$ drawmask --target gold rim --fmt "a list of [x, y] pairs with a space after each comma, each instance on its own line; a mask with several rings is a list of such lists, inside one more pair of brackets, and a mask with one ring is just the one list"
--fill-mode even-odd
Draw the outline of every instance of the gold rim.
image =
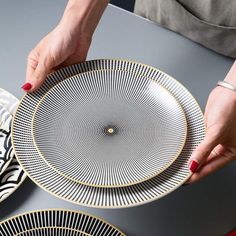
[[36, 228], [29, 230], [23, 231], [14, 235], [15, 236], [19, 236], [23, 234], [28, 232], [32, 232], [37, 230], [50, 229], [56, 229], [69, 230], [79, 233], [80, 233], [86, 236], [93, 236], [93, 235], [85, 233], [85, 232], [78, 230], [70, 228], [62, 227], [39, 227], [41, 228]]
[[68, 212], [69, 213], [83, 214], [83, 215], [97, 219], [113, 228], [119, 232], [120, 234], [121, 232], [121, 236], [127, 236], [115, 226], [101, 218], [93, 215], [92, 214], [88, 214], [84, 212], [74, 210], [70, 210], [58, 208], [52, 208], [50, 209], [37, 210], [29, 211], [24, 213], [18, 214], [5, 220], [1, 222], [0, 221], [0, 226], [5, 223], [9, 221], [25, 215], [35, 213], [46, 213], [52, 211], [58, 211], [66, 213]]
[[[78, 203], [72, 200], [66, 198], [59, 195], [57, 195], [52, 191], [49, 190], [42, 185], [30, 175], [26, 169], [24, 168], [19, 159], [15, 150], [15, 147], [13, 135], [12, 136], [12, 142], [14, 151], [17, 159], [22, 168], [30, 179], [38, 186], [48, 193], [62, 200], [64, 200], [73, 204], [77, 203], [78, 204], [82, 206], [91, 207], [98, 209], [103, 209], [128, 208], [138, 206], [152, 202], [161, 197], [158, 196], [154, 197], [147, 200], [129, 205], [111, 206], [101, 206], [89, 204], [78, 202]], [[202, 115], [203, 117], [203, 113], [197, 101], [193, 96], [187, 89], [187, 88], [174, 78], [161, 70], [143, 63], [137, 62], [131, 60], [119, 59], [97, 59], [89, 61], [95, 63], [102, 60], [103, 61], [116, 61], [134, 63], [141, 65], [153, 70], [157, 70], [167, 75], [175, 82], [180, 86], [182, 86], [186, 91], [190, 98], [191, 97], [199, 111]], [[191, 177], [193, 173], [189, 170], [189, 174], [180, 182], [174, 187], [170, 190], [162, 194], [162, 198], [163, 197], [167, 195], [175, 190], [181, 186]], [[17, 113], [20, 104], [27, 94], [26, 92], [21, 99], [20, 102], [17, 107], [16, 111]], [[14, 127], [15, 119], [14, 115], [13, 120], [12, 127]], [[65, 70], [63, 69], [69, 66], [67, 66], [63, 68], [57, 71]], [[204, 125], [204, 132], [206, 131], [206, 127]], [[51, 75], [57, 72], [53, 72], [48, 75]], [[12, 135], [13, 133], [14, 128], [12, 130]]]
[[[165, 88], [160, 84], [153, 79], [146, 76], [141, 77], [146, 79], [151, 80], [157, 84], [160, 88], [166, 92], [173, 98], [182, 114], [184, 123], [183, 124], [184, 128], [184, 133], [181, 142], [181, 144], [176, 154], [171, 160], [168, 164], [165, 165], [152, 175], [148, 176], [144, 179], [126, 184], [118, 185], [103, 185], [89, 184], [85, 182], [77, 180], [69, 176], [68, 176], [59, 170], [46, 160], [45, 156], [43, 155], [39, 149], [35, 140], [35, 133], [34, 122], [37, 111], [42, 102], [42, 101], [51, 91], [53, 89], [57, 86], [61, 84], [65, 81], [70, 79], [74, 77], [75, 76], [71, 76], [62, 81], [58, 83], [54, 86], [48, 91], [44, 94], [38, 103], [35, 107], [32, 118], [31, 123], [31, 133], [34, 145], [37, 151], [46, 164], [60, 175], [65, 178], [76, 183], [81, 184], [92, 187], [103, 188], [111, 188], [126, 187], [144, 182], [158, 175], [165, 170], [170, 167], [179, 156], [185, 144], [187, 136], [187, 122], [185, 114], [183, 109], [179, 102], [174, 95]], [[100, 69], [102, 70], [93, 70], [93, 72], [113, 71], [117, 71], [128, 72], [129, 74], [129, 71], [121, 70], [115, 70], [109, 69], [111, 70]], [[88, 73], [89, 72], [83, 72], [85, 73], [81, 73], [78, 75], [82, 75]], [[136, 76], [140, 76], [142, 75], [138, 75]]]

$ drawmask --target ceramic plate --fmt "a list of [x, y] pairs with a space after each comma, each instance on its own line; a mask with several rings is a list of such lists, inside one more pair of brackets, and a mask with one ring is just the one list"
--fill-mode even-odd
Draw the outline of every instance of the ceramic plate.
[[[13, 154], [12, 149], [11, 141], [7, 139], [5, 139], [5, 143], [7, 144], [10, 155], [13, 155], [13, 158], [6, 169], [5, 170], [0, 176], [0, 203], [4, 200], [9, 196], [19, 187], [26, 177], [26, 175], [16, 159], [15, 155]], [[19, 102], [18, 99], [8, 92], [0, 88], [0, 104], [13, 115], [14, 112]], [[10, 128], [10, 123], [9, 125], [9, 130]]]
[[12, 94], [1, 88], [0, 89], [0, 104], [1, 104], [12, 114], [14, 114], [16, 107], [18, 106], [19, 100], [14, 96]]
[[11, 141], [11, 126], [12, 116], [0, 103], [0, 175], [2, 174], [9, 165], [14, 155], [12, 146]]
[[100, 187], [120, 187], [138, 183], [151, 178], [170, 166], [180, 153], [185, 143], [187, 128], [185, 116], [181, 107], [173, 95], [153, 80], [127, 72], [111, 70], [101, 70], [82, 73], [65, 80], [54, 87], [42, 98], [35, 112], [33, 120], [33, 133], [35, 144], [48, 164], [65, 176], [80, 183]]
[[81, 212], [65, 210], [53, 209], [55, 210], [47, 210], [35, 211], [16, 216], [12, 218], [6, 220], [0, 223], [0, 236], [57, 236], [59, 235], [66, 236], [126, 236], [122, 232], [115, 227], [101, 219]]
[[[183, 85], [168, 75], [155, 68], [149, 66], [134, 62], [119, 60], [99, 60], [95, 61], [91, 61], [68, 67], [60, 70], [48, 76], [48, 78], [41, 89], [33, 93], [24, 96], [19, 106], [13, 122], [13, 143], [18, 159], [32, 180], [47, 191], [61, 198], [78, 204], [96, 207], [107, 208], [112, 208], [129, 207], [149, 202], [164, 196], [183, 184], [189, 178], [191, 174], [188, 168], [188, 160], [192, 152], [199, 144], [203, 140], [205, 133], [203, 115], [196, 101]], [[64, 177], [48, 164], [40, 154], [34, 144], [32, 133], [32, 121], [35, 110], [39, 102], [47, 92], [51, 88], [63, 80], [74, 75], [88, 71], [97, 70], [105, 70], [109, 70], [113, 69], [116, 70], [127, 71], [138, 75], [147, 77], [157, 82], [170, 92], [177, 99], [184, 110], [187, 122], [187, 137], [185, 145], [180, 155], [172, 165], [157, 176], [141, 183], [125, 187], [113, 188], [101, 188], [83, 185]], [[31, 158], [27, 157], [31, 152]], [[25, 137], [22, 141], [22, 135]]]

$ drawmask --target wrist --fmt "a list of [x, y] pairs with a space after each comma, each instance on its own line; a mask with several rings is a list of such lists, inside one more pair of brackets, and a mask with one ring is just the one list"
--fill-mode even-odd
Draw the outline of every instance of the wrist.
[[236, 87], [236, 75], [235, 78], [225, 78], [224, 81], [228, 82], [230, 84], [235, 87]]
[[226, 76], [224, 80], [225, 81], [236, 87], [236, 61], [235, 61], [231, 68]]
[[[236, 88], [232, 87], [231, 88], [231, 84], [225, 84], [223, 83], [223, 85], [220, 80], [217, 84], [217, 87], [214, 89], [217, 90], [219, 92], [219, 96], [221, 96], [225, 99], [229, 99], [227, 100], [235, 103], [233, 104], [236, 104], [236, 92], [233, 90]], [[221, 81], [223, 82], [227, 82], [225, 81]]]
[[72, 28], [74, 33], [77, 34], [84, 34], [88, 36], [86, 37], [92, 37], [92, 36], [99, 21], [101, 17], [103, 12], [108, 4], [109, 0], [69, 0], [60, 23], [68, 27]]

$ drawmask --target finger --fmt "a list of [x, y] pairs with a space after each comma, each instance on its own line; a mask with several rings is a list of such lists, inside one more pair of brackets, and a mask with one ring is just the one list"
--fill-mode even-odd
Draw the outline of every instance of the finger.
[[79, 63], [84, 62], [86, 60], [87, 54], [80, 54], [82, 55], [68, 57], [67, 59], [58, 65], [53, 69], [56, 69], [57, 70], [65, 67], [68, 66]]
[[199, 167], [200, 166], [206, 161], [209, 156], [211, 152], [219, 142], [219, 141], [216, 136], [207, 135], [200, 145], [195, 149], [190, 158], [189, 163], [189, 168], [192, 173], [196, 172]]
[[28, 81], [28, 83], [33, 73], [37, 67], [38, 65], [39, 55], [35, 52], [34, 51], [30, 53], [28, 57], [27, 65], [26, 76], [26, 81]]
[[31, 92], [38, 89], [42, 84], [46, 78], [47, 74], [51, 72], [53, 65], [53, 60], [47, 55], [43, 55], [38, 58], [34, 57], [29, 58], [27, 67], [26, 84], [23, 86], [21, 87], [27, 92]]
[[32, 87], [32, 81], [31, 83], [32, 76], [34, 72], [38, 65], [39, 56], [36, 50], [38, 49], [35, 49], [29, 53], [27, 61], [26, 78], [25, 83], [22, 87], [22, 89], [26, 92], [30, 91], [30, 90]]
[[32, 83], [33, 81], [32, 91], [36, 90], [42, 85], [46, 78], [48, 74], [52, 71], [53, 67], [53, 61], [49, 55], [45, 55], [45, 56], [40, 57], [38, 65], [32, 76]]
[[226, 154], [226, 149], [220, 144], [218, 145], [212, 150], [205, 163], [209, 162], [210, 160], [216, 157], [218, 157], [222, 155]]
[[187, 182], [190, 183], [191, 183], [195, 182], [208, 175], [223, 167], [229, 163], [233, 161], [233, 158], [226, 156], [222, 155], [224, 156], [219, 156], [212, 159], [200, 168], [198, 172], [194, 173]]

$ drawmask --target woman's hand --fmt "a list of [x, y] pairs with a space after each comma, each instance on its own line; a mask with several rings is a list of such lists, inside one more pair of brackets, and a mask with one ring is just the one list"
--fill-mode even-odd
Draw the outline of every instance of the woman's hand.
[[[207, 105], [205, 110], [206, 136], [202, 143], [198, 146], [194, 152], [193, 152], [189, 162], [189, 167], [193, 174], [187, 183], [192, 183], [209, 174], [221, 168], [232, 161], [236, 160], [236, 92], [230, 90], [222, 87], [217, 86], [211, 93], [208, 99]], [[234, 83], [236, 72], [236, 65], [234, 64], [227, 76], [226, 79], [230, 83], [235, 85], [235, 81]]]
[[87, 55], [92, 38], [93, 33], [105, 8], [108, 3], [108, 0], [70, 0], [66, 8], [63, 16], [60, 22], [55, 29], [39, 42], [39, 43], [30, 53], [28, 57], [26, 76], [26, 81], [22, 88], [27, 92], [32, 92], [40, 87], [46, 78], [47, 74], [58, 68], [68, 65], [77, 63], [86, 60]]
[[[87, 55], [91, 40], [91, 37], [86, 37], [80, 33], [76, 35], [71, 28], [66, 27], [62, 24], [59, 24], [56, 28], [45, 37], [39, 43], [30, 53], [28, 57], [27, 69], [26, 76], [26, 84], [22, 87], [25, 88], [26, 92], [32, 91], [37, 89], [41, 86], [45, 79], [47, 75], [55, 69], [61, 67], [71, 64], [77, 63], [85, 60]], [[26, 89], [25, 86], [29, 86]]]

